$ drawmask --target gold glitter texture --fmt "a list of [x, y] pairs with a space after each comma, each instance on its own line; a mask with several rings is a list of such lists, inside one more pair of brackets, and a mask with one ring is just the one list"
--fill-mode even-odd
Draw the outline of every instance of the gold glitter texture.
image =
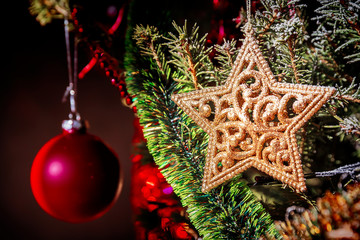
[[295, 136], [296, 132], [313, 116], [330, 97], [335, 92], [335, 88], [308, 85], [281, 83], [276, 81], [253, 36], [253, 30], [248, 26], [246, 33], [246, 37], [231, 71], [224, 85], [180, 94], [174, 94], [171, 99], [202, 128], [209, 136], [209, 140], [202, 187], [202, 191], [206, 192], [239, 174], [249, 168], [253, 167], [286, 184], [301, 192], [306, 190], [300, 155]]

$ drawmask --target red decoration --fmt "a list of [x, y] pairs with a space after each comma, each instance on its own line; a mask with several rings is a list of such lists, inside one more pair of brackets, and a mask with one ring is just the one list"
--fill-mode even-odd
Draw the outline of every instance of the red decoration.
[[47, 213], [56, 218], [65, 221], [75, 223], [90, 221], [100, 217], [109, 210], [119, 195], [121, 187], [119, 162], [114, 152], [97, 137], [87, 133], [76, 130], [70, 132], [64, 131], [64, 133], [53, 138], [42, 147], [36, 156], [31, 169], [31, 185], [34, 196], [38, 203]]
[[188, 224], [179, 224], [179, 225], [175, 227], [175, 232], [174, 236], [175, 235], [177, 239], [191, 239], [191, 236], [185, 229], [187, 225]]
[[86, 74], [95, 66], [98, 61], [98, 58], [97, 57], [93, 57], [90, 61], [81, 71], [78, 75], [79, 80], [80, 79], [83, 79]]
[[116, 20], [112, 27], [108, 30], [108, 33], [112, 35], [119, 27], [121, 23], [123, 18], [124, 8], [125, 7], [122, 7], [119, 12]]
[[136, 240], [156, 240], [165, 239], [184, 240], [197, 239], [197, 233], [185, 221], [186, 210], [181, 206], [178, 198], [174, 194], [173, 189], [167, 182], [152, 159], [148, 159], [149, 153], [143, 147], [146, 141], [144, 138], [142, 128], [139, 123], [139, 119], [135, 117], [134, 124], [134, 135], [132, 143], [134, 147], [134, 153], [132, 156], [132, 163], [131, 202], [136, 219], [135, 224]]

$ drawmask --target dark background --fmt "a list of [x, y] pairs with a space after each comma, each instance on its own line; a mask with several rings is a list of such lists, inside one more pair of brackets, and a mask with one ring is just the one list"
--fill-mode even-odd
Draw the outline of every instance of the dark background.
[[124, 176], [124, 183], [122, 193], [112, 209], [101, 218], [91, 222], [78, 224], [72, 224], [60, 221], [49, 216], [38, 206], [32, 194], [30, 186], [30, 171], [33, 160], [37, 152], [48, 140], [61, 133], [61, 121], [66, 119], [69, 111], [68, 103], [61, 103], [63, 94], [68, 83], [64, 34], [62, 24], [60, 20], [43, 27], [28, 13], [29, 2], [25, 0], [7, 1], [8, 6], [2, 6], [2, 42], [1, 87], [0, 102], [1, 106], [0, 141], [0, 239], [133, 239], [133, 232], [131, 210], [129, 198], [131, 161], [130, 162], [133, 112], [121, 104], [120, 94], [111, 84], [101, 69], [95, 68], [84, 79], [79, 82], [79, 110], [83, 118], [87, 119], [90, 124], [89, 132], [100, 137], [114, 149], [119, 156]]
[[[69, 112], [69, 104], [60, 102], [68, 82], [68, 78], [63, 23], [60, 19], [42, 27], [28, 11], [29, 0], [19, 0], [15, 1], [7, 1], [1, 6], [2, 29], [0, 33], [2, 41], [1, 50], [2, 61], [1, 68], [1, 83], [0, 105], [1, 109], [0, 126], [0, 239], [55, 239], [134, 239], [131, 207], [129, 198], [131, 185], [131, 142], [133, 134], [133, 112], [122, 105], [119, 92], [112, 85], [100, 68], [96, 67], [78, 83], [78, 102], [80, 115], [90, 122], [89, 133], [99, 136], [114, 149], [119, 156], [124, 175], [123, 190], [118, 200], [109, 212], [99, 219], [88, 223], [72, 224], [60, 221], [49, 216], [38, 206], [32, 194], [30, 184], [30, 170], [35, 155], [47, 141], [61, 133], [61, 121], [66, 119]], [[161, 29], [169, 28], [173, 19], [181, 26], [187, 18], [189, 30], [196, 21], [200, 27], [200, 34], [219, 29], [216, 25], [220, 18], [228, 19], [226, 23], [234, 31], [233, 18], [239, 15], [239, 1], [233, 1], [237, 5], [220, 7], [217, 13], [212, 13], [212, 0], [185, 0], [181, 1], [137, 0], [132, 20], [137, 23], [156, 25]], [[114, 5], [119, 9], [125, 0], [110, 0], [94, 1], [76, 0], [86, 6], [87, 17], [94, 18], [107, 26], [116, 20], [107, 18], [107, 6]], [[87, 63], [89, 54], [79, 49], [80, 69]], [[116, 57], [121, 57], [123, 47], [121, 40], [117, 46]], [[168, 9], [171, 13], [163, 14]], [[217, 33], [213, 39], [217, 40]], [[212, 39], [211, 34], [208, 39]]]

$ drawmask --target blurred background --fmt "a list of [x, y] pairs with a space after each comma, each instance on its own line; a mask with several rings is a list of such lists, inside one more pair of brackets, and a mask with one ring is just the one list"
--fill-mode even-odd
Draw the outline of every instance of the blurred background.
[[[49, 140], [62, 132], [60, 123], [69, 116], [69, 102], [62, 103], [62, 98], [68, 83], [68, 79], [63, 21], [58, 19], [43, 27], [29, 13], [30, 0], [19, 0], [17, 1], [6, 1], [2, 6], [2, 44], [1, 52], [3, 57], [0, 99], [2, 114], [0, 120], [0, 219], [0, 239], [53, 239], [134, 239], [133, 219], [130, 202], [131, 176], [131, 143], [133, 135], [133, 112], [122, 105], [119, 91], [112, 86], [104, 71], [97, 66], [78, 82], [78, 104], [80, 115], [90, 123], [89, 133], [96, 135], [111, 146], [119, 156], [124, 176], [122, 193], [113, 207], [102, 217], [92, 222], [77, 224], [66, 223], [52, 218], [39, 207], [32, 194], [30, 184], [30, 171], [33, 160], [40, 148]], [[239, 16], [240, 5], [244, 5], [245, 1], [223, 1], [222, 6], [217, 0], [184, 0], [180, 1], [146, 0], [137, 0], [136, 16], [143, 25], [148, 23], [157, 26], [161, 29], [167, 29], [173, 20], [182, 25], [187, 18], [189, 27], [196, 22], [200, 27], [200, 35], [208, 33], [207, 44], [221, 43], [224, 37], [234, 38], [233, 34], [226, 37], [226, 31], [236, 29], [234, 19]], [[75, 0], [81, 5], [86, 5], [87, 20], [94, 18], [96, 22], [100, 22], [105, 29], [115, 21], [117, 12], [126, 0], [111, 0], [95, 1]], [[89, 53], [79, 49], [79, 71], [83, 68], [90, 59]], [[115, 48], [115, 57], [121, 58], [123, 53], [123, 39], [119, 33]], [[156, 14], [170, 8], [171, 14]], [[120, 32], [124, 30], [126, 25], [120, 25]], [[216, 7], [217, 13], [212, 10]], [[241, 32], [235, 30], [237, 35]]]
[[88, 223], [72, 224], [57, 220], [49, 216], [39, 207], [32, 194], [30, 186], [30, 171], [33, 160], [36, 154], [47, 141], [61, 133], [61, 121], [66, 119], [69, 111], [69, 104], [61, 102], [68, 81], [65, 44], [63, 26], [60, 20], [43, 27], [28, 13], [29, 1], [25, 0], [7, 1], [7, 6], [3, 6], [2, 23], [3, 28], [2, 37], [3, 41], [2, 52], [5, 59], [1, 65], [2, 69], [0, 102], [1, 106], [0, 143], [0, 239], [133, 239], [133, 232], [130, 199], [129, 201], [131, 163], [130, 159], [133, 130], [132, 124], [133, 116], [132, 111], [122, 105], [118, 90], [112, 86], [102, 70], [96, 67], [83, 79], [78, 83], [79, 110], [83, 118], [87, 119], [90, 124], [89, 133], [96, 135], [111, 146], [119, 156], [124, 176], [124, 183], [122, 193], [112, 209], [99, 219]]

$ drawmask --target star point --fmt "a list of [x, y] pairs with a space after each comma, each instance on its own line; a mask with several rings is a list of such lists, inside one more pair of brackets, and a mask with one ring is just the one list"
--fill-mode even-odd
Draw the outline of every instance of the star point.
[[202, 191], [206, 192], [241, 173], [247, 169], [253, 167], [294, 188], [298, 191], [305, 191], [306, 187], [301, 163], [301, 159], [296, 140], [296, 133], [321, 107], [331, 96], [335, 92], [335, 88], [308, 85], [281, 83], [276, 81], [254, 38], [251, 33], [247, 33], [246, 37], [231, 71], [224, 85], [173, 95], [172, 100], [209, 135], [209, 139], [202, 187]]

